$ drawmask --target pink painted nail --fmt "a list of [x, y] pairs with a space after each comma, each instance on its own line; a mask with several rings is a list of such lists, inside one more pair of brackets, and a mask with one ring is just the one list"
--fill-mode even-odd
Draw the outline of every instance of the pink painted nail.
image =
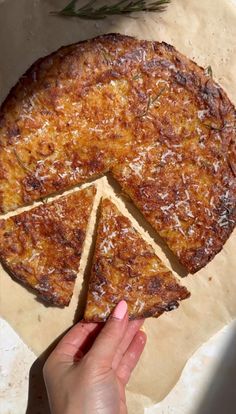
[[112, 317], [117, 319], [122, 320], [124, 317], [127, 311], [127, 304], [125, 300], [123, 300], [119, 302], [114, 311]]

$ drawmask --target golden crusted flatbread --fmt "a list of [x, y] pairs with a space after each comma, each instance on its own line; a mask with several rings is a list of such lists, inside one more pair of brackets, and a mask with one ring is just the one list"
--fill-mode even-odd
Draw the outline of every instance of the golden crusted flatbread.
[[119, 212], [115, 205], [108, 199], [104, 199], [101, 204], [101, 214], [98, 225], [96, 243], [91, 276], [89, 283], [87, 302], [84, 318], [87, 321], [105, 321], [117, 303], [124, 298], [127, 302], [130, 319], [135, 319], [146, 318], [152, 316], [157, 317], [165, 311], [171, 311], [179, 306], [178, 302], [189, 297], [189, 293], [185, 287], [180, 285], [175, 277], [165, 266], [157, 256], [152, 248], [138, 233], [132, 225], [129, 219]]
[[44, 196], [82, 182], [110, 171], [156, 230], [189, 271], [193, 273], [208, 263], [221, 248], [234, 228], [236, 219], [236, 153], [235, 148], [236, 126], [236, 111], [225, 93], [204, 70], [165, 43], [137, 40], [133, 38], [116, 34], [110, 34], [63, 48], [35, 63], [12, 90], [2, 107], [0, 113], [0, 211], [5, 212]]
[[83, 190], [67, 195], [47, 204], [43, 204], [30, 210], [0, 221], [0, 259], [10, 273], [18, 280], [35, 291], [40, 298], [54, 305], [64, 306], [68, 305], [72, 296], [76, 277], [79, 267], [82, 250], [87, 226], [91, 211], [96, 190], [93, 185]]

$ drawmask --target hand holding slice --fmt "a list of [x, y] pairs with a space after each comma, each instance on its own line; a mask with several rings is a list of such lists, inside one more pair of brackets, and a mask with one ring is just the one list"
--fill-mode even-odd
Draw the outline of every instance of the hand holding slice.
[[42, 299], [47, 301], [51, 304], [62, 306], [68, 305], [72, 296], [77, 272], [78, 272], [87, 226], [91, 211], [96, 190], [93, 185], [83, 190], [67, 195], [47, 204], [43, 204], [30, 210], [4, 220], [0, 220], [0, 257], [2, 262], [14, 277], [35, 291]]
[[108, 199], [103, 199], [101, 206], [101, 214], [98, 225], [97, 236], [91, 278], [89, 284], [87, 303], [84, 317], [86, 321], [105, 321], [117, 303], [122, 299], [127, 300], [130, 319], [135, 319], [144, 318], [152, 316], [157, 317], [165, 311], [169, 311], [178, 307], [180, 301], [190, 296], [189, 292], [185, 287], [180, 285], [174, 275], [170, 272], [156, 255], [153, 249], [138, 233], [134, 228], [128, 218], [121, 214], [114, 204]]

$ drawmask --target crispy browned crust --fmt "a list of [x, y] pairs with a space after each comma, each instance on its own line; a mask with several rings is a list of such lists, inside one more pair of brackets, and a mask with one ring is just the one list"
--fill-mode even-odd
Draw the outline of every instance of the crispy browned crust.
[[152, 316], [157, 317], [165, 311], [171, 311], [179, 306], [178, 302], [186, 298], [190, 295], [186, 288], [179, 285], [176, 279], [156, 255], [153, 249], [138, 233], [132, 225], [129, 219], [119, 212], [115, 205], [108, 199], [103, 199], [101, 206], [101, 214], [98, 225], [96, 243], [91, 276], [89, 284], [87, 303], [84, 318], [87, 321], [92, 321], [97, 322], [106, 320], [117, 303], [124, 298], [128, 303], [129, 319], [135, 319], [146, 318]]
[[34, 290], [40, 298], [54, 305], [63, 306], [67, 306], [72, 296], [76, 277], [78, 270], [89, 217], [91, 212], [94, 197], [96, 190], [94, 186], [85, 189], [60, 198], [47, 204], [43, 204], [30, 210], [4, 220], [0, 220], [0, 258], [6, 268], [15, 278]]
[[201, 68], [165, 43], [142, 41], [116, 34], [111, 34], [62, 48], [53, 54], [36, 62], [13, 89], [3, 105], [0, 114], [0, 209], [4, 212], [46, 195], [107, 172], [111, 171], [145, 216], [190, 272], [195, 272], [209, 262], [222, 247], [235, 226], [236, 216], [236, 157], [235, 153], [236, 121], [235, 109], [224, 92]]

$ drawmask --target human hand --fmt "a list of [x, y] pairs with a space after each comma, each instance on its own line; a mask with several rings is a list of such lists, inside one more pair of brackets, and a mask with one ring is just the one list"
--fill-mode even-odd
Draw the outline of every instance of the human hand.
[[52, 414], [123, 414], [127, 413], [125, 394], [125, 387], [140, 357], [146, 342], [146, 334], [139, 330], [144, 320], [128, 321], [127, 305], [125, 301], [121, 301], [115, 309], [112, 315], [105, 325], [98, 323], [85, 323], [81, 322], [76, 325], [64, 336], [49, 357], [44, 366], [44, 376]]

